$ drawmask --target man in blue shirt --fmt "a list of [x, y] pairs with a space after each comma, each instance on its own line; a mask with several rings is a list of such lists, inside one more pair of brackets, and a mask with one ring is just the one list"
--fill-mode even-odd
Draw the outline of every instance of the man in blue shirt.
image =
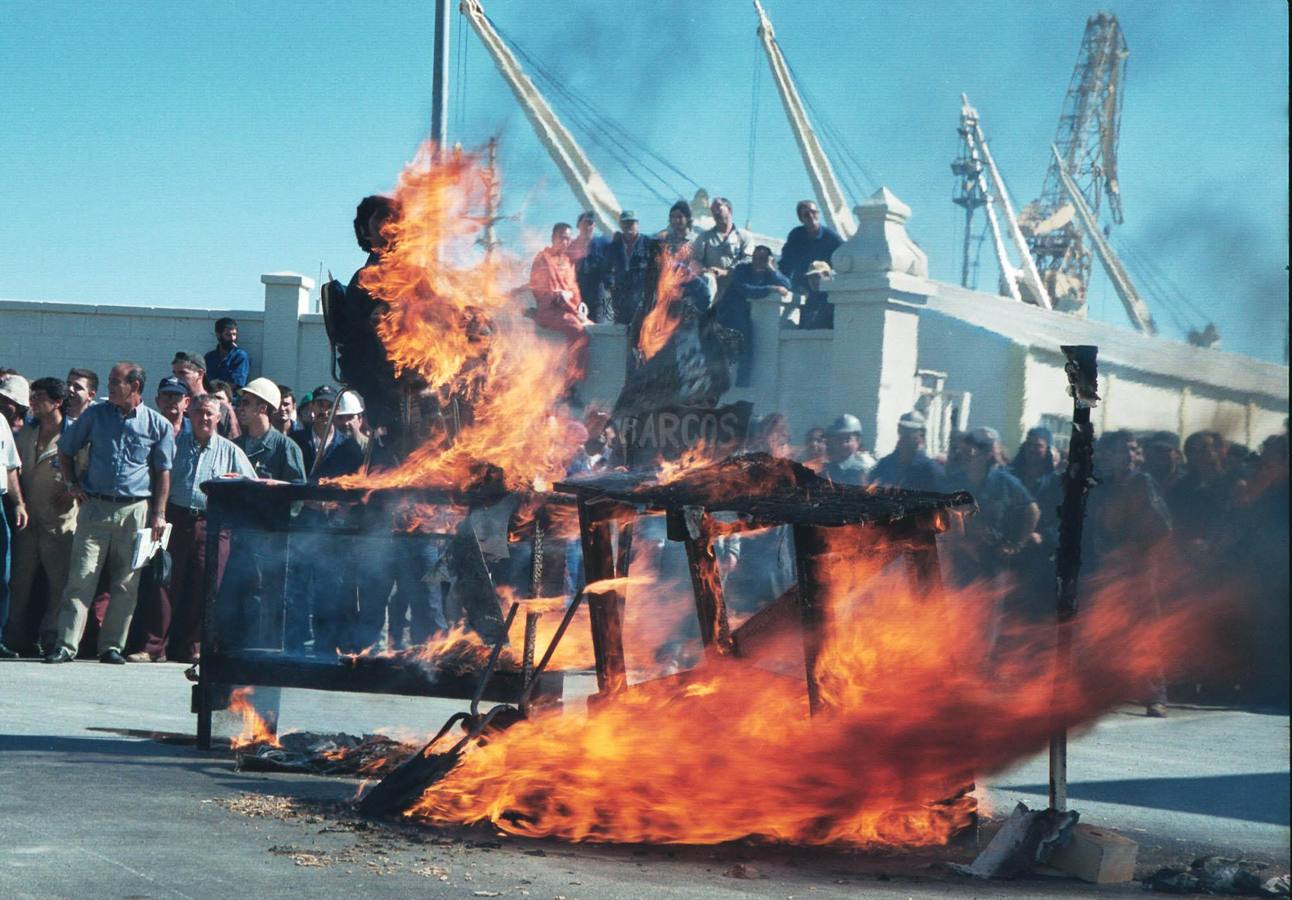
[[[72, 661], [84, 630], [89, 606], [95, 595], [100, 574], [106, 567], [111, 598], [98, 636], [98, 652], [101, 663], [120, 664], [137, 598], [139, 571], [130, 568], [137, 532], [150, 527], [154, 539], [160, 539], [166, 523], [165, 514], [174, 454], [174, 428], [160, 413], [141, 404], [146, 374], [139, 364], [121, 361], [110, 371], [107, 403], [90, 406], [60, 437], [57, 459], [68, 485], [68, 494], [80, 504], [68, 582], [60, 602], [56, 645], [45, 659], [48, 664]], [[83, 472], [77, 468], [75, 456], [88, 443], [91, 450]]]
[[243, 349], [237, 346], [238, 327], [236, 321], [229, 317], [222, 317], [216, 321], [214, 328], [217, 339], [217, 347], [204, 355], [207, 378], [230, 382], [237, 389], [244, 387], [249, 379], [249, 356]]
[[733, 270], [728, 288], [719, 301], [717, 307], [717, 317], [720, 324], [740, 332], [743, 339], [738, 361], [736, 386], [749, 385], [753, 343], [753, 330], [750, 299], [766, 297], [772, 291], [783, 297], [790, 295], [791, 282], [771, 266], [772, 250], [764, 245], [757, 245], [750, 260], [737, 264]]
[[944, 491], [945, 475], [942, 466], [927, 456], [924, 450], [925, 442], [926, 422], [924, 416], [917, 411], [911, 411], [901, 416], [898, 423], [898, 441], [894, 451], [880, 460], [870, 472], [870, 483], [882, 486], [925, 491]]
[[801, 225], [790, 231], [783, 247], [779, 268], [791, 281], [795, 291], [807, 295], [806, 304], [800, 315], [800, 327], [806, 329], [833, 328], [833, 308], [828, 302], [828, 294], [813, 289], [807, 272], [813, 262], [822, 261], [829, 263], [835, 250], [844, 242], [834, 230], [821, 224], [819, 211], [815, 203], [805, 199], [797, 204], [796, 213]]

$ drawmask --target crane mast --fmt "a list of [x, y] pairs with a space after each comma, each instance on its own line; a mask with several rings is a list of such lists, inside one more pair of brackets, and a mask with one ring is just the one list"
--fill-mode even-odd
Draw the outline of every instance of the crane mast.
[[521, 106], [540, 140], [583, 207], [592, 212], [599, 228], [605, 233], [614, 233], [622, 207], [608, 185], [570, 133], [557, 117], [544, 97], [524, 71], [515, 56], [491, 24], [479, 0], [461, 0], [460, 10], [476, 33]]
[[[993, 237], [993, 242], [1005, 290], [1012, 298], [1050, 309], [1052, 305], [1014, 211], [1004, 180], [995, 163], [982, 130], [978, 113], [970, 104], [966, 95], [961, 93], [962, 106], [959, 132], [963, 140], [962, 156], [952, 164], [953, 172], [962, 177], [960, 193], [954, 200], [967, 209], [966, 240], [968, 232], [968, 218], [972, 213], [972, 203], [979, 199], [986, 210]], [[1006, 232], [1022, 262], [1017, 267], [1012, 264], [994, 209], [993, 197], [998, 200], [1006, 223]]]
[[1023, 210], [1022, 221], [1037, 268], [1057, 307], [1076, 312], [1084, 308], [1091, 272], [1091, 260], [1082, 229], [1074, 219], [1077, 208], [1064, 184], [1065, 174], [1099, 223], [1105, 197], [1111, 224], [1123, 222], [1120, 190], [1117, 175], [1117, 152], [1125, 67], [1129, 50], [1115, 15], [1102, 12], [1088, 19], [1079, 55], [1065, 98], [1054, 143], [1059, 156], [1049, 167], [1040, 197]]
[[844, 192], [810, 122], [786, 61], [776, 41], [772, 25], [759, 0], [753, 0], [759, 19], [758, 33], [769, 62], [770, 68], [819, 204], [826, 223], [846, 240], [856, 232], [856, 222]]
[[1054, 158], [1059, 165], [1058, 172], [1061, 185], [1073, 204], [1078, 218], [1089, 235], [1102, 265], [1113, 284], [1115, 290], [1136, 330], [1149, 335], [1157, 335], [1157, 326], [1148, 307], [1136, 291], [1127, 272], [1100, 229], [1096, 213], [1087, 203], [1077, 183], [1062, 166], [1062, 157], [1057, 146], [1051, 145]]

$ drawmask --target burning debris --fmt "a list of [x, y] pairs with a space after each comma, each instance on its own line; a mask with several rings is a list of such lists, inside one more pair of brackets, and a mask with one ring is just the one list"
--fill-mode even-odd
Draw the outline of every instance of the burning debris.
[[290, 732], [277, 738], [271, 743], [253, 742], [239, 746], [237, 769], [244, 771], [266, 771], [341, 776], [382, 777], [416, 752], [416, 748], [382, 735], [317, 734], [304, 732]]

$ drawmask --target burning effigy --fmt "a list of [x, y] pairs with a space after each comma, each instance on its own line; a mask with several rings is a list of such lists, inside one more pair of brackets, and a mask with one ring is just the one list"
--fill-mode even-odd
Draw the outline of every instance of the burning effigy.
[[[1181, 601], [1161, 611], [1142, 602], [1137, 571], [1093, 585], [1081, 617], [996, 627], [999, 587], [941, 583], [937, 538], [975, 511], [972, 496], [840, 485], [796, 463], [761, 454], [738, 454], [749, 411], [718, 406], [729, 383], [721, 348], [729, 337], [685, 298], [685, 261], [663, 250], [655, 258], [651, 302], [632, 327], [634, 356], [613, 415], [652, 438], [617, 471], [567, 475], [578, 448], [568, 398], [579, 373], [562, 345], [538, 338], [510, 284], [516, 264], [500, 254], [472, 261], [479, 170], [473, 157], [425, 150], [400, 176], [380, 258], [358, 277], [374, 303], [375, 326], [397, 378], [407, 451], [393, 464], [311, 486], [257, 486], [259, 528], [287, 530], [291, 503], [335, 504], [358, 510], [345, 526], [355, 542], [425, 537], [443, 545], [434, 575], [456, 615], [455, 628], [426, 645], [401, 649], [354, 648], [304, 663], [263, 647], [223, 649], [218, 634], [202, 663], [207, 683], [258, 683], [433, 694], [472, 702], [397, 766], [364, 761], [364, 771], [386, 774], [363, 798], [365, 809], [429, 824], [486, 822], [509, 833], [576, 840], [707, 844], [741, 839], [868, 848], [945, 844], [975, 823], [974, 779], [1042, 749], [1055, 734], [1081, 727], [1170, 671], [1216, 654], [1200, 624], [1221, 614], [1215, 602], [1162, 574], [1155, 593]], [[790, 549], [796, 580], [778, 598], [756, 609], [727, 608], [718, 544], [740, 535], [772, 535]], [[498, 583], [490, 545], [513, 543], [528, 528], [532, 570], [542, 569], [544, 529], [581, 549], [586, 584], [569, 596], [545, 596], [538, 573], [524, 591]], [[642, 545], [670, 543], [685, 549], [685, 575], [671, 581], [635, 561]], [[583, 713], [562, 706], [560, 673], [592, 670], [598, 686]], [[246, 487], [213, 486], [212, 517], [254, 514], [234, 508]]]

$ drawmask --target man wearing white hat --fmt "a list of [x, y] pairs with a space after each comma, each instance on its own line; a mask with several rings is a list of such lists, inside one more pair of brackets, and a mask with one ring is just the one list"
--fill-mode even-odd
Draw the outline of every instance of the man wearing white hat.
[[237, 408], [237, 417], [243, 433], [234, 441], [250, 460], [259, 477], [288, 482], [302, 482], [307, 479], [299, 447], [289, 438], [272, 426], [272, 418], [280, 406], [281, 396], [276, 384], [268, 378], [260, 377], [249, 382], [240, 392], [241, 400]]
[[[15, 526], [20, 530], [27, 526], [27, 514], [18, 477], [21, 466], [8, 416], [11, 408], [25, 410], [30, 403], [28, 382], [17, 374], [0, 377], [0, 412], [5, 413], [0, 419], [0, 497], [8, 493], [13, 502]], [[10, 602], [10, 552], [11, 536], [7, 517], [0, 509], [0, 634], [8, 621]], [[0, 658], [15, 658], [18, 654], [0, 641]]]
[[945, 474], [941, 466], [925, 454], [926, 419], [919, 411], [911, 411], [902, 415], [898, 422], [898, 441], [893, 452], [879, 461], [871, 471], [869, 477], [870, 483], [883, 486], [926, 491], [944, 491]]

